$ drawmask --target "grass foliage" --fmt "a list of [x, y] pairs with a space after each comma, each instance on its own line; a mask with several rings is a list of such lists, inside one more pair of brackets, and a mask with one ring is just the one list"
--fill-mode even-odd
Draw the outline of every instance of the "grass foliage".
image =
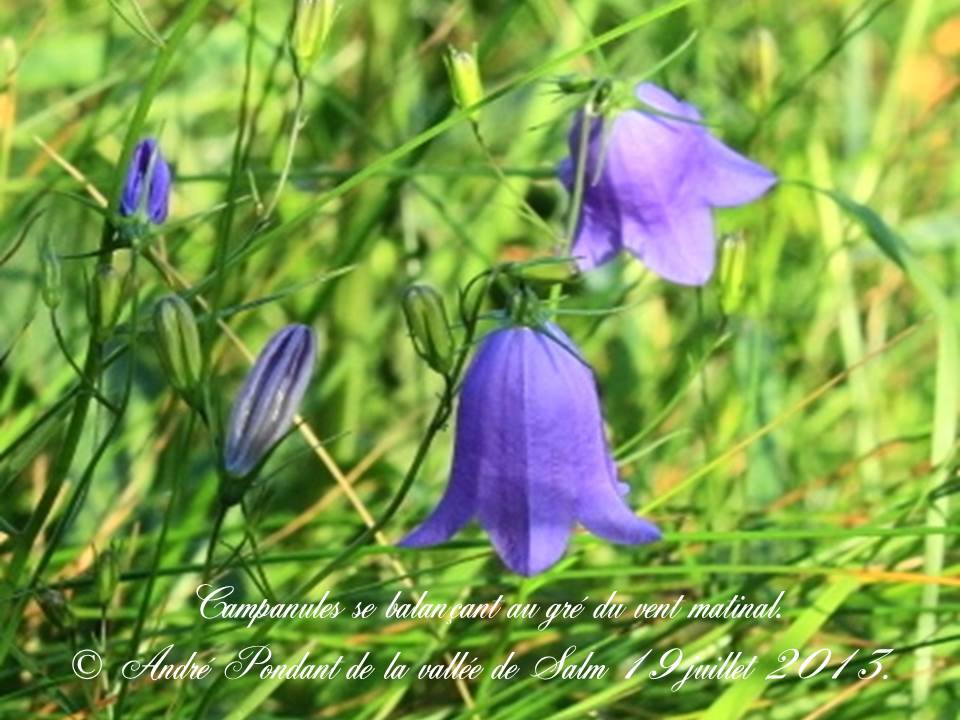
[[[0, 717], [471, 718], [514, 720], [550, 718], [954, 718], [960, 710], [960, 523], [950, 505], [958, 487], [956, 452], [959, 366], [956, 289], [960, 275], [960, 177], [956, 157], [960, 6], [955, 0], [766, 2], [587, 0], [342, 2], [317, 62], [297, 81], [287, 42], [294, 3], [217, 0], [72, 0], [42, 3], [0, 2]], [[579, 533], [561, 564], [530, 580], [506, 572], [476, 527], [437, 549], [410, 552], [391, 546], [439, 500], [449, 466], [452, 421], [419, 453], [443, 385], [413, 352], [399, 306], [411, 282], [431, 282], [452, 305], [471, 278], [499, 262], [549, 256], [567, 230], [568, 198], [554, 175], [580, 95], [559, 94], [555, 80], [568, 75], [654, 80], [701, 107], [716, 135], [779, 173], [783, 183], [763, 201], [717, 214], [722, 233], [741, 233], [747, 244], [745, 300], [726, 313], [717, 279], [701, 289], [670, 286], [626, 256], [566, 287], [557, 317], [596, 369], [608, 426], [632, 506], [666, 529], [662, 543], [620, 548]], [[422, 593], [447, 602], [600, 602], [616, 590], [625, 603], [728, 598], [737, 593], [765, 603], [786, 591], [778, 620], [672, 621], [561, 619], [542, 632], [529, 622], [353, 620], [242, 623], [198, 620], [196, 599], [217, 504], [216, 431], [257, 349], [288, 321], [310, 324], [320, 336], [320, 359], [298, 428], [270, 459], [263, 480], [224, 519], [211, 571], [246, 601], [334, 598], [349, 606]], [[400, 650], [412, 662], [439, 662], [464, 649], [491, 666], [513, 651], [524, 672], [512, 681], [291, 681], [121, 682], [119, 663], [174, 643], [178, 660], [195, 650], [221, 658], [260, 641], [279, 658], [357, 659], [365, 650], [380, 669]], [[830, 678], [690, 683], [678, 693], [644, 673], [624, 680], [622, 670], [647, 649], [711, 657], [736, 649], [774, 663], [782, 650], [830, 648], [836, 665], [856, 649], [893, 648], [882, 679]], [[134, 248], [112, 248], [105, 233], [133, 145], [146, 134], [157, 135], [176, 170], [171, 218]], [[207, 430], [171, 389], [152, 345], [150, 307], [171, 290], [190, 300], [200, 316], [213, 430]], [[93, 339], [85, 298], [94, 266], [108, 254], [136, 278], [122, 323], [106, 344]], [[488, 93], [477, 115], [482, 143], [452, 101], [441, 55], [447, 43], [476, 48]], [[617, 671], [606, 678], [545, 681], [528, 676], [534, 660], [574, 645]], [[53, 315], [41, 302], [41, 250], [49, 245], [61, 257], [63, 302]], [[117, 558], [121, 583], [105, 606], [97, 598], [93, 567], [109, 551]], [[70, 663], [77, 648], [96, 648], [108, 668], [97, 681], [78, 681]], [[423, 461], [405, 498], [396, 494], [421, 453]], [[378, 528], [346, 556], [343, 551], [375, 522]], [[382, 529], [376, 520], [401, 499]], [[68, 622], [49, 609], [65, 603]]]

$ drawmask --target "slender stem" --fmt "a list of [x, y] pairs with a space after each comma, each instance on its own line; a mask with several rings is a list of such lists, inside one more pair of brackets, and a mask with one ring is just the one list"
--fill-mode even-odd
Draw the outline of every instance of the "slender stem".
[[338, 555], [316, 574], [301, 585], [295, 594], [302, 595], [311, 590], [338, 568], [387, 524], [399, 508], [416, 478], [436, 435], [444, 426], [450, 414], [452, 403], [452, 393], [447, 392], [438, 406], [397, 493], [385, 511], [375, 523], [367, 528]]
[[202, 578], [202, 582], [206, 582], [210, 579], [212, 572], [216, 546], [218, 542], [224, 519], [229, 508], [222, 500], [218, 499], [218, 507], [208, 545]]
[[263, 212], [261, 223], [267, 223], [275, 210], [287, 181], [293, 164], [293, 157], [299, 135], [305, 124], [305, 119], [303, 115], [303, 110], [305, 102], [305, 88], [303, 79], [298, 75], [296, 79], [296, 102], [292, 127], [283, 166], [280, 173], [278, 181], [271, 200]]
[[112, 403], [84, 376], [83, 371], [77, 364], [70, 353], [57, 318], [56, 310], [50, 309], [51, 325], [54, 331], [56, 341], [63, 355], [77, 375], [84, 389], [89, 392], [103, 405], [115, 414], [119, 413], [117, 407]]
[[[306, 594], [342, 565], [359, 549], [387, 524], [402, 504], [418, 473], [426, 457], [433, 440], [449, 416], [452, 399], [452, 390], [449, 386], [437, 408], [412, 462], [397, 493], [383, 514], [374, 524], [369, 526], [341, 552], [336, 556], [323, 568], [296, 589], [292, 595], [298, 597]], [[201, 718], [206, 716], [206, 710], [220, 684], [225, 679], [221, 676], [207, 691], [199, 703], [194, 717]], [[261, 642], [275, 625], [275, 621], [261, 627], [251, 640], [251, 644]], [[210, 555], [204, 574], [204, 579], [209, 577]], [[218, 522], [213, 531], [216, 532], [222, 517], [218, 517]]]
[[486, 159], [500, 183], [519, 203], [523, 214], [540, 230], [546, 234], [553, 241], [558, 240], [556, 234], [546, 221], [531, 207], [524, 196], [511, 185], [507, 176], [501, 169], [481, 132], [479, 125], [476, 121], [470, 120], [473, 134]]
[[[382, 529], [390, 521], [402, 504], [417, 477], [435, 437], [444, 427], [450, 416], [458, 387], [458, 379], [462, 374], [473, 343], [485, 291], [469, 296], [475, 299], [471, 307], [464, 309], [461, 302], [461, 308], [465, 329], [463, 341], [453, 368], [445, 379], [444, 392], [397, 492], [384, 512], [376, 522], [369, 526], [323, 568], [294, 591], [295, 596], [305, 595], [341, 566]], [[224, 678], [220, 677], [208, 689], [198, 705], [194, 717], [204, 717], [208, 706]], [[260, 642], [267, 636], [277, 622], [272, 621], [259, 629], [252, 638], [251, 643]], [[489, 270], [471, 281], [463, 295], [467, 295], [473, 283], [480, 281], [488, 283], [492, 282]]]
[[[592, 97], [581, 113], [580, 120], [581, 124], [578, 140], [577, 155], [574, 167], [574, 184], [566, 230], [566, 244], [561, 251], [561, 255], [571, 255], [577, 228], [579, 224], [583, 201], [590, 132], [594, 117], [592, 110]], [[561, 284], [555, 284], [551, 289], [549, 300], [549, 306], [552, 311], [556, 311], [559, 305], [562, 288]]]
[[[33, 545], [44, 525], [62, 488], [77, 451], [84, 428], [92, 394], [81, 389], [77, 396], [73, 411], [58, 454], [51, 469], [47, 485], [18, 542], [6, 574], [6, 582], [16, 590]], [[121, 159], [113, 178], [109, 197], [117, 199], [126, 166], [131, 156], [136, 138], [142, 127], [151, 104], [187, 31], [198, 18], [210, 0], [191, 0], [181, 14], [176, 27], [167, 44], [158, 56], [144, 88], [125, 137]], [[18, 601], [11, 603], [10, 613], [2, 624], [0, 639], [0, 665], [4, 661], [12, 643], [28, 596], [25, 592]], [[91, 332], [83, 373], [88, 382], [95, 383], [102, 370], [103, 346]], [[108, 213], [103, 226], [100, 249], [108, 255], [113, 246], [114, 226]]]
[[594, 117], [590, 103], [582, 112], [580, 132], [578, 139], [577, 156], [574, 171], [574, 185], [566, 231], [567, 243], [567, 254], [571, 250], [581, 213], [585, 185], [586, 167], [590, 132]]
[[[170, 498], [165, 510], [154, 555], [146, 579], [146, 583], [137, 618], [131, 637], [128, 655], [132, 659], [138, 656], [140, 642], [160, 564], [164, 552], [171, 519], [178, 502], [182, 480], [183, 464], [178, 464], [178, 470], [173, 473]], [[121, 680], [120, 688], [115, 710], [115, 720], [121, 720], [124, 703], [128, 690], [128, 678], [124, 676]], [[191, 412], [183, 436], [183, 449], [184, 453], [189, 447], [197, 415]]]
[[244, 144], [249, 135], [248, 106], [253, 68], [253, 43], [256, 25], [256, 4], [252, 4], [250, 13], [245, 61], [244, 80], [237, 115], [237, 131], [233, 148], [229, 182], [225, 192], [225, 206], [218, 219], [213, 263], [212, 284], [209, 301], [209, 313], [202, 327], [203, 339], [207, 351], [203, 353], [202, 372], [202, 406], [216, 438], [220, 433], [220, 415], [215, 412], [211, 393], [214, 383], [211, 376], [217, 324], [225, 292], [227, 262], [230, 255], [230, 242], [236, 205], [233, 199], [237, 196], [243, 160], [245, 156]]
[[[76, 453], [86, 422], [86, 417], [92, 394], [82, 389], [77, 396], [73, 412], [58, 453], [50, 472], [49, 479], [37, 507], [19, 537], [6, 576], [6, 583], [15, 590], [19, 583], [33, 545], [45, 523], [62, 488]], [[12, 602], [0, 632], [0, 665], [4, 660], [9, 650], [30, 593], [23, 593], [18, 599]], [[92, 333], [84, 367], [84, 375], [89, 381], [100, 374], [103, 348]]]

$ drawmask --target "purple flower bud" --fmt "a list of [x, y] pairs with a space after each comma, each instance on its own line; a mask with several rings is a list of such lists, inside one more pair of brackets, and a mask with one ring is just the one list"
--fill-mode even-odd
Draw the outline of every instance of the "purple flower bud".
[[167, 217], [171, 182], [171, 171], [159, 148], [157, 141], [152, 137], [140, 141], [134, 150], [128, 169], [120, 201], [119, 211], [122, 216], [129, 217], [143, 211], [153, 224], [162, 224]]
[[[703, 285], [711, 276], [715, 263], [712, 208], [740, 206], [761, 197], [778, 181], [774, 173], [736, 152], [709, 134], [697, 109], [653, 84], [645, 83], [635, 86], [636, 100], [664, 115], [638, 109], [625, 111], [612, 118], [591, 117], [584, 175], [582, 206], [571, 252], [584, 271], [608, 261], [624, 248], [665, 279], [685, 285]], [[561, 163], [558, 174], [568, 190], [572, 190], [577, 176], [575, 167], [580, 151], [583, 113], [578, 114], [569, 135], [570, 156]]]
[[420, 547], [445, 542], [472, 519], [477, 519], [490, 535], [496, 551], [511, 570], [528, 576], [542, 571], [561, 559], [576, 521], [596, 535], [616, 543], [637, 544], [658, 541], [661, 533], [655, 525], [634, 515], [622, 499], [625, 486], [618, 482], [616, 468], [605, 436], [594, 376], [571, 340], [556, 326], [548, 323], [543, 331], [519, 326], [499, 330], [486, 337], [466, 373], [459, 404], [453, 464], [449, 484], [439, 505], [424, 523], [399, 543], [404, 547]]
[[229, 421], [224, 451], [224, 469], [232, 477], [244, 477], [250, 474], [288, 431], [296, 414], [313, 371], [315, 359], [315, 339], [313, 331], [305, 325], [295, 324], [283, 328], [270, 339], [257, 358], [234, 402]]

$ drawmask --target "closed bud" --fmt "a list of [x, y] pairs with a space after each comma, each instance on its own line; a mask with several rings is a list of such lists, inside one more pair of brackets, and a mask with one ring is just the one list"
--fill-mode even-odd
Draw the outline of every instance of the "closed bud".
[[120, 318], [124, 305], [126, 278], [111, 265], [98, 265], [88, 293], [88, 312], [97, 340], [103, 342], [109, 337]]
[[510, 274], [529, 282], [550, 284], [555, 283], [568, 283], [578, 278], [578, 269], [576, 263], [569, 259], [557, 259], [555, 260], [541, 260], [514, 265], [509, 270]]
[[46, 589], [39, 592], [37, 596], [37, 601], [43, 613], [53, 626], [60, 630], [72, 631], [76, 628], [77, 620], [63, 593], [57, 590]]
[[153, 323], [156, 336], [158, 354], [170, 382], [178, 391], [189, 397], [198, 386], [201, 378], [202, 360], [199, 335], [196, 319], [188, 303], [176, 295], [168, 295], [157, 302], [153, 314]]
[[94, 592], [97, 604], [104, 607], [109, 605], [119, 583], [119, 560], [114, 549], [110, 548], [98, 556], [94, 565]]
[[336, 11], [336, 0], [298, 0], [291, 40], [291, 46], [299, 72], [305, 72], [310, 66], [324, 43], [331, 28]]
[[772, 97], [774, 84], [780, 68], [779, 52], [776, 41], [773, 35], [768, 29], [761, 27], [751, 32], [742, 47], [742, 54], [743, 64], [753, 84], [753, 88], [758, 99], [762, 101], [767, 101]]
[[62, 298], [62, 273], [59, 258], [49, 243], [45, 243], [40, 252], [41, 274], [41, 298], [48, 309], [53, 310], [59, 306]]
[[721, 298], [721, 307], [726, 314], [735, 314], [742, 306], [746, 292], [746, 243], [740, 234], [726, 236], [722, 242], [719, 275]]
[[[483, 99], [484, 94], [481, 76], [476, 58], [473, 53], [461, 50], [449, 45], [444, 58], [451, 86], [454, 101], [461, 110], [474, 106]], [[470, 114], [475, 117], [475, 112]]]
[[168, 215], [172, 178], [170, 168], [159, 147], [157, 140], [153, 138], [145, 138], [138, 143], [134, 150], [129, 163], [119, 205], [120, 216], [144, 218], [151, 223], [159, 225], [165, 221]]
[[402, 304], [410, 336], [417, 354], [436, 372], [445, 375], [452, 369], [455, 351], [455, 345], [442, 297], [432, 287], [424, 285], [413, 285], [406, 290], [403, 297]]
[[245, 482], [224, 484], [221, 488], [221, 496], [228, 505], [240, 501], [247, 479], [258, 469], [272, 450], [291, 428], [313, 371], [316, 352], [316, 341], [313, 331], [305, 325], [295, 324], [286, 327], [275, 334], [260, 353], [235, 400], [229, 420], [224, 448], [223, 468], [227, 476]]

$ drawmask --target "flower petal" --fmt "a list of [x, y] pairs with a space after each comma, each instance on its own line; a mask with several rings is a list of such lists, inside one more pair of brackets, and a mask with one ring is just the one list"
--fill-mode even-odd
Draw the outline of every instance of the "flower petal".
[[412, 548], [439, 544], [447, 541], [467, 524], [474, 515], [476, 500], [476, 489], [472, 478], [457, 471], [456, 466], [452, 472], [450, 481], [439, 504], [423, 523], [398, 542], [398, 546]]
[[315, 340], [312, 330], [306, 326], [295, 324], [286, 327], [274, 334], [261, 352], [237, 395], [229, 417], [224, 454], [224, 467], [232, 476], [241, 477], [251, 472], [273, 447], [288, 431], [309, 383], [315, 361]]
[[557, 363], [571, 361], [565, 357], [567, 352], [547, 337], [529, 328], [512, 328], [503, 332], [508, 340], [499, 345], [496, 360], [502, 370], [490, 385], [487, 402], [496, 405], [500, 421], [491, 435], [492, 442], [484, 454], [490, 465], [479, 474], [478, 518], [489, 534], [496, 551], [511, 570], [526, 575], [536, 574], [553, 565], [565, 552], [574, 521], [574, 488], [568, 480], [570, 447], [564, 423], [576, 409], [562, 387], [563, 378]]
[[660, 539], [662, 535], [658, 527], [652, 523], [633, 514], [609, 480], [591, 482], [588, 487], [585, 483], [578, 498], [577, 509], [577, 517], [580, 523], [593, 534], [615, 543], [630, 544], [640, 544], [654, 542]]
[[[634, 90], [635, 97], [642, 103], [662, 112], [689, 120], [698, 124], [702, 122], [702, 117], [698, 109], [691, 104], [681, 100], [669, 92], [652, 83], [639, 83]], [[669, 118], [662, 118], [668, 121]]]
[[500, 333], [494, 333], [485, 340], [466, 373], [458, 407], [454, 456], [449, 483], [440, 502], [427, 519], [397, 544], [403, 547], [420, 547], [438, 544], [447, 541], [474, 517], [476, 511], [477, 487], [488, 444], [487, 439], [495, 430], [499, 418], [491, 416], [491, 407], [488, 402], [491, 385], [495, 380], [495, 374], [503, 372], [496, 358], [500, 346], [507, 338]]
[[135, 146], [129, 162], [119, 206], [119, 213], [124, 216], [131, 216], [138, 210], [148, 162], [156, 146], [156, 141], [152, 138], [148, 138], [141, 141]]
[[573, 454], [575, 465], [572, 482], [577, 488], [575, 507], [576, 519], [590, 532], [614, 542], [632, 544], [652, 542], [660, 538], [660, 533], [655, 525], [632, 514], [623, 499], [627, 486], [618, 480], [617, 473], [605, 434], [594, 375], [588, 366], [578, 360], [565, 367], [567, 393], [575, 398], [579, 411], [571, 416], [570, 431], [577, 438], [577, 452]]
[[169, 197], [171, 181], [170, 167], [157, 147], [154, 163], [153, 173], [150, 179], [148, 207], [148, 214], [153, 224], [161, 224], [166, 220], [168, 213]]
[[658, 275], [670, 281], [684, 285], [703, 285], [709, 280], [715, 265], [715, 248], [713, 222], [709, 206], [692, 203], [685, 206], [659, 208], [657, 212], [649, 212], [639, 218], [631, 218], [624, 223], [624, 243], [627, 249]]
[[606, 263], [621, 251], [618, 225], [611, 224], [608, 213], [598, 209], [596, 203], [585, 203], [582, 208], [579, 224], [572, 244], [570, 253], [582, 272]]
[[[603, 123], [601, 118], [593, 118], [588, 139], [580, 212], [571, 252], [580, 269], [585, 271], [608, 261], [620, 251], [620, 214], [615, 191], [603, 170]], [[557, 175], [572, 197], [575, 191], [576, 175], [576, 160], [582, 151], [580, 147], [583, 117], [582, 111], [577, 116], [568, 136], [568, 141], [570, 156], [560, 163]]]
[[701, 194], [705, 201], [714, 207], [734, 207], [754, 201], [770, 190], [777, 182], [777, 176], [765, 167], [738, 153], [715, 138], [708, 136], [705, 140], [705, 152], [700, 181]]
[[[628, 111], [619, 115], [613, 123], [605, 147], [604, 170], [612, 187], [616, 189], [617, 205], [623, 216], [636, 216], [656, 208], [684, 203], [698, 197], [697, 173], [704, 132], [702, 126], [638, 111]], [[672, 106], [663, 111], [678, 110]]]

